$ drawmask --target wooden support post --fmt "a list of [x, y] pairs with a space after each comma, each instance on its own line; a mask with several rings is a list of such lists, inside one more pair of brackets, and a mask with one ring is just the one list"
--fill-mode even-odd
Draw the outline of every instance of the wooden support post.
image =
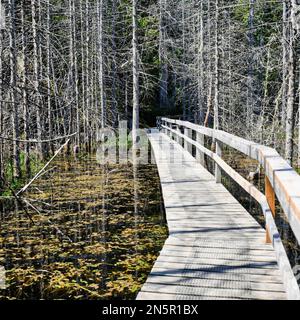
[[[176, 142], [179, 143], [179, 139], [178, 135], [174, 133], [175, 139]], [[179, 132], [178, 125], [176, 125], [176, 130], [175, 128], [176, 132]]]
[[[196, 150], [196, 158], [200, 163], [203, 166], [205, 166], [205, 162], [204, 153], [197, 149]], [[204, 146], [205, 142], [205, 140], [204, 135], [198, 132], [196, 132], [196, 141], [203, 146]]]
[[[177, 142], [177, 137], [176, 132], [175, 134], [172, 130], [171, 133], [171, 139]], [[171, 129], [176, 131], [177, 129], [177, 125], [172, 124], [171, 127]]]
[[[187, 142], [188, 141], [184, 141], [184, 149], [190, 153], [191, 155], [192, 153], [192, 144]], [[192, 130], [187, 128], [185, 128], [184, 131], [184, 135], [192, 139]]]
[[171, 129], [172, 131], [172, 125], [170, 122], [168, 126], [169, 128], [169, 137], [172, 141], [172, 134], [173, 136]]
[[[164, 135], [166, 132], [166, 130], [163, 126], [161, 130]], [[163, 122], [162, 120], [161, 125], [164, 126], [166, 125], [164, 120]]]
[[[178, 142], [182, 148], [183, 146], [184, 148], [184, 139], [180, 137], [178, 137]], [[178, 126], [178, 132], [181, 134], [180, 126]]]
[[[216, 183], [221, 183], [222, 174], [221, 173], [221, 169], [218, 164], [215, 164], [215, 175]], [[220, 142], [217, 140], [215, 141], [216, 145], [216, 154], [220, 157], [222, 157], [222, 150]]]
[[[276, 210], [276, 206], [275, 193], [273, 188], [268, 177], [266, 175], [265, 180], [265, 193], [269, 207], [270, 207], [273, 216], [275, 219]], [[272, 239], [271, 239], [267, 226], [266, 227], [266, 243], [272, 243]]]

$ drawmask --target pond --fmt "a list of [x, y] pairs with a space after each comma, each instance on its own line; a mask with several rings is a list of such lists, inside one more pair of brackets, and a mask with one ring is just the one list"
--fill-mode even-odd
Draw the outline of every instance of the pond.
[[167, 237], [167, 229], [158, 173], [155, 165], [140, 165], [135, 171], [131, 165], [99, 165], [95, 156], [81, 155], [78, 159], [61, 157], [54, 162], [50, 171], [31, 186], [24, 196], [27, 205], [16, 203], [12, 200], [2, 201], [0, 215], [0, 265], [6, 268], [6, 289], [0, 290], [0, 299], [102, 299], [134, 299], [145, 281]]

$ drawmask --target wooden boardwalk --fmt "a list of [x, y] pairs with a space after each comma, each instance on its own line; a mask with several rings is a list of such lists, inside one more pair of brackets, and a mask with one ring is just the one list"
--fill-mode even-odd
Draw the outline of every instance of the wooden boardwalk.
[[[169, 231], [169, 236], [147, 280], [137, 298], [138, 300], [233, 299], [270, 299], [275, 300], [287, 298], [278, 268], [274, 250], [271, 244], [266, 244], [266, 232], [223, 186], [215, 182], [215, 178], [205, 169], [201, 166], [191, 154], [164, 134], [156, 132], [152, 132], [149, 137], [157, 164], [160, 177]], [[170, 149], [174, 151], [174, 157], [170, 157]]]

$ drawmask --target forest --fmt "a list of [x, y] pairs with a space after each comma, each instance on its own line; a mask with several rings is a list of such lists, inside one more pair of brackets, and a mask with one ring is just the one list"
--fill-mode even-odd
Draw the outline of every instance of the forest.
[[[98, 231], [109, 232], [107, 216], [94, 225], [94, 219], [101, 219], [92, 211], [100, 207], [106, 212], [110, 210], [123, 214], [126, 210], [136, 213], [139, 207], [151, 212], [139, 231], [144, 239], [138, 250], [131, 248], [135, 254], [132, 258], [125, 248], [116, 246], [119, 240], [133, 244], [136, 236], [129, 223], [127, 233], [107, 237], [103, 234], [87, 247], [87, 243], [81, 245], [93, 257], [87, 262], [79, 262], [81, 270], [89, 270], [98, 260], [93, 258], [100, 249], [102, 259], [117, 263], [116, 255], [126, 255], [126, 260], [123, 265], [126, 275], [111, 277], [100, 291], [91, 285], [87, 290], [81, 286], [68, 288], [69, 277], [65, 283], [66, 294], [55, 286], [43, 291], [46, 298], [55, 298], [55, 289], [60, 298], [71, 297], [109, 298], [108, 289], [112, 297], [134, 296], [153, 262], [166, 234], [165, 226], [162, 222], [160, 196], [149, 190], [140, 199], [134, 185], [134, 205], [126, 192], [131, 180], [137, 180], [137, 172], [126, 169], [102, 167], [102, 181], [95, 180], [85, 173], [95, 170], [93, 155], [97, 144], [98, 129], [108, 128], [116, 131], [127, 120], [128, 130], [156, 127], [158, 116], [184, 120], [212, 129], [221, 130], [275, 149], [296, 170], [300, 173], [300, 0], [46, 0], [0, 0], [0, 200], [14, 199], [16, 208], [23, 207], [18, 196], [26, 190], [36, 178], [41, 177], [40, 170], [63, 149], [68, 156], [80, 156], [75, 168], [86, 180], [82, 193], [71, 194], [72, 178], [64, 172], [71, 167], [68, 161], [55, 160], [57, 175], [47, 172], [55, 180], [50, 187], [46, 178], [30, 192], [28, 198], [37, 196], [41, 207], [47, 208], [49, 199], [81, 197], [88, 192], [94, 182], [102, 186], [101, 192], [91, 191], [91, 196], [100, 197], [91, 212], [85, 202], [60, 203], [60, 209], [75, 207], [92, 221], [91, 229], [83, 225], [76, 231], [76, 219], [73, 214], [54, 217], [45, 230], [55, 229], [63, 241], [90, 241], [90, 236]], [[41, 210], [25, 200], [24, 221], [15, 220], [18, 229], [28, 232], [27, 223], [33, 223], [31, 210], [37, 213]], [[147, 181], [157, 187], [158, 179], [156, 172], [143, 167], [144, 177], [140, 177], [141, 189], [146, 190]], [[53, 248], [54, 256], [63, 254], [64, 250], [78, 254], [77, 249], [61, 247], [52, 238], [43, 245]], [[37, 297], [40, 288], [39, 279], [31, 278], [30, 291], [19, 294], [21, 298]], [[17, 269], [9, 278], [12, 283], [22, 283], [32, 271]], [[133, 261], [140, 263], [141, 277], [127, 266]], [[146, 233], [150, 230], [157, 238], [155, 244], [146, 241]], [[59, 225], [73, 220], [69, 235]], [[111, 227], [116, 231], [123, 216], [111, 220]], [[99, 283], [110, 272], [104, 266], [101, 275], [96, 275]], [[4, 226], [13, 239], [13, 228], [8, 221]], [[34, 234], [44, 234], [44, 229], [39, 225], [34, 228]], [[17, 266], [20, 253], [16, 253], [11, 266]], [[61, 194], [58, 188], [64, 179], [67, 186]], [[144, 265], [141, 261], [141, 254], [148, 256]], [[96, 241], [102, 242], [103, 248], [96, 247]], [[70, 271], [76, 280], [76, 269]], [[137, 225], [137, 220], [132, 218], [131, 223]], [[2, 252], [0, 240], [0, 263]]]
[[60, 142], [59, 138], [74, 135], [73, 143], [88, 148], [93, 144], [97, 128], [106, 126], [117, 128], [120, 120], [129, 120], [131, 126], [154, 127], [156, 115], [171, 115], [203, 125], [220, 129], [275, 148], [294, 166], [300, 165], [299, 120], [299, 5], [296, 0], [283, 1], [247, 0], [226, 1], [220, 0], [157, 1], [73, 0], [66, 1], [34, 0], [1, 0], [0, 82], [0, 176], [11, 184], [22, 177], [30, 177], [36, 162], [46, 159]]

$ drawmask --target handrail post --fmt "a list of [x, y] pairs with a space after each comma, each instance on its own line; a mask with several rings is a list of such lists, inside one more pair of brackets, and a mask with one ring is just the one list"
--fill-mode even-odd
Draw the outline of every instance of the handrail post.
[[[175, 141], [176, 143], [177, 141], [177, 134], [175, 132], [171, 131], [171, 139]], [[171, 129], [177, 131], [177, 125], [175, 124], [171, 124]]]
[[[192, 153], [192, 144], [187, 142], [185, 139], [184, 144], [184, 149], [190, 153], [191, 155]], [[192, 139], [192, 130], [188, 128], [185, 128], [184, 131], [184, 135], [187, 137]]]
[[156, 126], [159, 131], [161, 131], [162, 121], [162, 117], [156, 117]]
[[[180, 143], [180, 138], [178, 134], [176, 134], [176, 141], [179, 145]], [[176, 132], [179, 133], [180, 133], [179, 125], [176, 125]]]
[[[166, 126], [166, 121], [164, 120], [162, 120], [161, 124], [162, 126]], [[162, 128], [162, 133], [165, 134], [166, 134], [166, 129], [164, 128]]]
[[[265, 193], [267, 201], [272, 213], [272, 214], [275, 219], [276, 211], [276, 206], [275, 193], [270, 181], [268, 177], [266, 175], [265, 180]], [[272, 240], [269, 233], [268, 227], [266, 225], [266, 243], [272, 243]]]
[[[171, 133], [169, 129], [166, 130], [168, 131], [166, 133], [169, 138], [171, 135]], [[168, 121], [166, 124], [166, 127], [169, 128], [170, 128], [170, 124], [171, 125]]]
[[[221, 183], [222, 174], [221, 173], [221, 169], [217, 163], [215, 165], [215, 175], [216, 183]], [[216, 155], [220, 157], [222, 157], [222, 150], [220, 142], [217, 140], [215, 141], [216, 149]]]
[[[180, 146], [183, 147], [184, 147], [184, 139], [182, 137], [178, 136], [178, 141]], [[181, 129], [179, 125], [178, 126], [178, 131], [181, 135]]]
[[[197, 148], [196, 149], [196, 158], [200, 163], [203, 166], [205, 166], [205, 162], [204, 153], [202, 152]], [[196, 141], [203, 146], [204, 146], [205, 142], [205, 140], [204, 135], [198, 132], [196, 132]]]

